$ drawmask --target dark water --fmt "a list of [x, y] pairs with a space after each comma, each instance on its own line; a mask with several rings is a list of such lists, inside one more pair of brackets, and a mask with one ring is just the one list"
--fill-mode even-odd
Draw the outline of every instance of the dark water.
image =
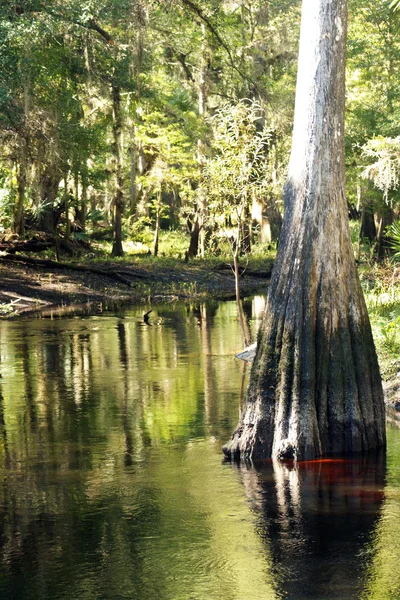
[[[0, 322], [1, 359], [0, 400], [0, 600], [205, 600], [400, 599], [400, 431], [393, 425], [388, 430], [388, 458], [378, 457], [351, 462], [331, 461], [304, 463], [294, 469], [288, 465], [267, 465], [261, 469], [239, 468], [223, 463], [220, 448], [237, 423], [241, 395], [245, 382], [244, 365], [233, 357], [242, 346], [234, 303], [194, 306], [159, 306], [151, 315], [151, 326], [143, 323], [143, 308], [99, 316]], [[260, 298], [246, 306], [256, 328]]]

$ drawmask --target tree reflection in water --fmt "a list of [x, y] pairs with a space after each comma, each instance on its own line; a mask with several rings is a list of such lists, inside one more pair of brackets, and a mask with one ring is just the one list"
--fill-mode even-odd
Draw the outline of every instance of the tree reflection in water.
[[[151, 328], [143, 322], [143, 307], [98, 317], [0, 322], [0, 600], [238, 600], [319, 599], [400, 600], [400, 545], [400, 437], [398, 429], [388, 431], [387, 478], [384, 495], [385, 461], [300, 463], [297, 467], [270, 464], [260, 470], [233, 469], [222, 461], [221, 447], [238, 421], [238, 401], [247, 386], [245, 363], [235, 361], [234, 353], [242, 347], [235, 303], [165, 306], [154, 308]], [[253, 312], [254, 328], [259, 313]]]
[[297, 464], [273, 462], [257, 470], [242, 468], [242, 476], [245, 488], [254, 509], [258, 514], [258, 533], [268, 547], [272, 561], [271, 568], [277, 593], [290, 600], [321, 600], [334, 598], [338, 600], [360, 598], [367, 585], [368, 572], [372, 558], [371, 545], [374, 539], [384, 500], [385, 458], [384, 453], [353, 460], [332, 459], [302, 462]]

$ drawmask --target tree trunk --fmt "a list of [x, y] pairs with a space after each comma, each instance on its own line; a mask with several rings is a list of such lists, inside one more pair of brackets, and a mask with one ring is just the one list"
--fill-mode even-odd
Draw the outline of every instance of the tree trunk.
[[[30, 140], [29, 129], [30, 107], [31, 102], [30, 95], [31, 79], [29, 66], [23, 76], [24, 104], [24, 124], [20, 136], [20, 153], [19, 168], [17, 174], [17, 191], [18, 189], [17, 202], [14, 214], [14, 231], [23, 237], [25, 231], [24, 214], [26, 190], [28, 181], [28, 172], [29, 152]], [[24, 47], [24, 53], [29, 51], [29, 47]], [[27, 59], [26, 64], [30, 65]]]
[[121, 104], [120, 87], [113, 83], [112, 88], [113, 112], [113, 137], [115, 170], [116, 190], [114, 200], [115, 219], [114, 220], [114, 238], [112, 252], [113, 256], [123, 256], [122, 235], [122, 219], [124, 207], [123, 190], [123, 179], [121, 157], [121, 139], [122, 125]]
[[135, 127], [132, 121], [130, 125], [130, 144], [129, 148], [130, 166], [130, 181], [129, 204], [130, 212], [134, 213], [136, 211], [137, 201], [137, 154], [135, 138]]
[[16, 233], [23, 237], [25, 231], [24, 218], [24, 210], [27, 179], [27, 165], [25, 145], [26, 141], [22, 137], [21, 144], [22, 142], [21, 156], [17, 172], [17, 202], [15, 207], [13, 228], [15, 233]]
[[188, 259], [189, 258], [197, 257], [199, 245], [200, 228], [200, 224], [198, 215], [196, 214], [193, 221], [190, 233], [190, 239], [189, 248], [187, 252]]
[[49, 164], [41, 176], [40, 184], [41, 190], [41, 197], [42, 209], [39, 218], [38, 229], [50, 233], [55, 233], [55, 224], [54, 203], [57, 196], [59, 186], [61, 179], [61, 174], [58, 168], [55, 164]]
[[375, 241], [377, 232], [374, 217], [373, 203], [371, 203], [366, 205], [362, 207], [361, 221], [360, 236], [360, 240], [364, 239], [364, 238], [368, 239], [371, 243]]
[[238, 258], [239, 251], [238, 247], [238, 243], [236, 243], [236, 248], [233, 254], [234, 267], [235, 283], [235, 292], [238, 314], [239, 322], [242, 334], [243, 339], [243, 343], [246, 348], [251, 342], [251, 337], [249, 329], [243, 313], [243, 309], [240, 296], [240, 278]]
[[[154, 236], [153, 245], [153, 256], [156, 257], [158, 256], [159, 242], [160, 219], [160, 204], [159, 204], [158, 205], [156, 211], [156, 219]], [[160, 203], [161, 199], [160, 198], [159, 202]]]
[[71, 231], [71, 225], [69, 217], [69, 202], [68, 179], [68, 172], [65, 172], [64, 177], [64, 191], [63, 195], [65, 215], [65, 234], [64, 238], [67, 243], [70, 237]]
[[82, 189], [81, 198], [80, 221], [82, 227], [82, 231], [86, 232], [86, 222], [88, 198], [87, 197], [88, 186], [87, 165], [83, 164], [81, 172], [81, 181]]
[[[204, 257], [205, 251], [205, 229], [204, 225], [206, 214], [206, 201], [203, 186], [205, 158], [205, 149], [206, 145], [203, 138], [199, 138], [197, 145], [197, 156], [199, 183], [196, 195], [197, 199], [193, 224], [190, 235], [190, 242], [187, 254], [189, 258], [195, 257], [199, 254]], [[198, 86], [198, 98], [199, 116], [204, 118], [207, 111], [208, 91], [207, 76], [209, 65], [208, 49], [205, 24], [201, 24], [202, 40], [202, 44]]]
[[284, 191], [285, 215], [277, 257], [274, 268], [246, 401], [239, 424], [224, 452], [228, 457], [257, 459], [270, 457], [302, 460], [327, 455], [354, 453], [385, 446], [385, 414], [381, 381], [368, 315], [358, 277], [350, 239], [344, 184], [344, 90], [347, 8], [345, 0], [303, 0], [300, 46], [294, 127], [288, 177]]

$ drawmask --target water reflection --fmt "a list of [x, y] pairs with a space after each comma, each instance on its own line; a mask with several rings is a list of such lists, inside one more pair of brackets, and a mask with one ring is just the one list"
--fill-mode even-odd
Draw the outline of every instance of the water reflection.
[[271, 569], [277, 592], [289, 600], [322, 600], [330, 598], [353, 600], [358, 599], [367, 586], [373, 546], [385, 499], [384, 493], [386, 469], [385, 455], [381, 454], [354, 461], [344, 460], [327, 460], [304, 462], [297, 465], [274, 462], [257, 471], [253, 469], [243, 469], [242, 474], [244, 486], [258, 517], [257, 530], [271, 554]]
[[[163, 307], [154, 310], [151, 328], [143, 322], [142, 309], [98, 317], [8, 322], [0, 322], [2, 390], [0, 397], [0, 597], [4, 600], [99, 598], [154, 600], [247, 598], [251, 594], [273, 599], [274, 594], [264, 575], [265, 562], [245, 504], [240, 481], [224, 470], [219, 447], [237, 421], [237, 395], [242, 379], [242, 364], [235, 361], [234, 355], [241, 346], [241, 336], [236, 321], [236, 308], [233, 304]], [[249, 562], [257, 564], [258, 575], [250, 578]], [[248, 555], [244, 556], [240, 544], [243, 537], [248, 540]], [[236, 574], [230, 573], [229, 562], [236, 564]]]
[[[161, 306], [153, 309], [151, 327], [143, 321], [144, 308], [83, 318], [28, 320], [0, 323], [0, 600], [260, 600], [329, 598], [375, 600], [400, 598], [396, 566], [400, 559], [398, 543], [400, 516], [400, 437], [398, 429], [388, 432], [389, 448], [386, 482], [384, 461], [352, 463], [307, 463], [294, 469], [287, 465], [270, 465], [259, 471], [236, 469], [223, 463], [220, 449], [237, 423], [240, 399], [247, 385], [246, 365], [233, 358], [242, 345], [235, 303], [186, 306]], [[255, 330], [261, 315], [255, 302], [246, 305], [246, 313]]]

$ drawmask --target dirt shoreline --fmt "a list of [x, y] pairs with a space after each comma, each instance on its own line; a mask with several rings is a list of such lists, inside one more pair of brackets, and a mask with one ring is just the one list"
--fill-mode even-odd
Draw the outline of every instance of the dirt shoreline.
[[[89, 263], [85, 262], [78, 266], [87, 270], [77, 271], [62, 267], [49, 267], [2, 260], [0, 264], [0, 318], [12, 318], [50, 311], [64, 310], [68, 307], [87, 305], [97, 305], [106, 308], [120, 305], [178, 300], [209, 299], [227, 299], [235, 297], [235, 288], [234, 275], [228, 265], [222, 265], [217, 269], [196, 261], [188, 264], [178, 260], [175, 266], [163, 265], [162, 261], [153, 267], [136, 263], [104, 262]], [[241, 295], [266, 292], [269, 278], [261, 273], [245, 274], [241, 278]], [[120, 274], [122, 281], [115, 280], [115, 274]], [[108, 272], [108, 276], [98, 271]]]

